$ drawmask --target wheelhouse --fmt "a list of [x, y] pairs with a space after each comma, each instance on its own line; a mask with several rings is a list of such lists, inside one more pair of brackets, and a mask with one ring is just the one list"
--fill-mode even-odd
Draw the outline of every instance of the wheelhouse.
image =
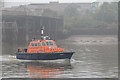
[[39, 47], [52, 46], [56, 46], [55, 42], [52, 40], [46, 40], [44, 41], [34, 41], [30, 42], [29, 47]]
[[27, 52], [30, 53], [43, 53], [48, 52], [46, 53], [53, 52], [60, 52], [64, 51], [64, 49], [56, 47], [58, 46], [56, 45], [54, 40], [41, 40], [43, 41], [39, 40], [34, 40], [36, 41], [31, 41], [28, 47]]

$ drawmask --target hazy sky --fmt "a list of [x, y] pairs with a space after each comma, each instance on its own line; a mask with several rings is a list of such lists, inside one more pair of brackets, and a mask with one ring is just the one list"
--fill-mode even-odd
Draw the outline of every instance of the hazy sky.
[[4, 7], [8, 7], [15, 6], [24, 5], [32, 3], [49, 3], [51, 1], [58, 1], [60, 3], [78, 3], [79, 1], [79, 3], [83, 2], [87, 3], [88, 2], [93, 2], [97, 0], [4, 0], [5, 4], [4, 2]]
[[41, 3], [47, 3], [51, 1], [58, 1], [62, 3], [66, 3], [70, 2], [68, 3], [73, 2], [92, 2], [97, 0], [3, 0], [6, 2], [28, 2]]
[[81, 2], [87, 3], [96, 2], [94, 1], [99, 2], [109, 2], [120, 1], [118, 0], [1, 0], [7, 3], [4, 3], [4, 7], [8, 7], [15, 6], [24, 5], [32, 3], [49, 3], [51, 1], [57, 1], [61, 3], [83, 3]]

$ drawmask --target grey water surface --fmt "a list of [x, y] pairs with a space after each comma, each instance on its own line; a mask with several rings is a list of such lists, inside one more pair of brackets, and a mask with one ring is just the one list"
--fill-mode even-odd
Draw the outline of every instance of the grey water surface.
[[64, 40], [60, 40], [55, 44], [59, 44], [60, 47], [63, 47], [68, 50], [75, 51], [75, 54], [73, 54], [72, 58], [69, 62], [69, 60], [65, 60], [39, 61], [35, 61], [17, 60], [15, 57], [15, 55], [3, 55], [2, 58], [2, 77], [5, 78], [45, 78], [118, 78], [118, 47], [117, 36], [113, 35], [103, 35], [105, 36], [97, 35], [88, 36], [82, 35], [78, 35], [76, 36], [72, 36]]

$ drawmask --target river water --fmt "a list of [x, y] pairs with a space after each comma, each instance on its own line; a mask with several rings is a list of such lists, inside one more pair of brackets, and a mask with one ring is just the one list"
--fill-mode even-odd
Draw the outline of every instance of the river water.
[[37, 61], [16, 60], [15, 55], [4, 55], [0, 58], [2, 58], [2, 77], [5, 78], [45, 78], [118, 78], [118, 47], [117, 36], [113, 35], [107, 35], [103, 36], [99, 35], [94, 35], [90, 36], [86, 35], [79, 35], [75, 36], [72, 36], [67, 39], [57, 41], [57, 44], [59, 44], [59, 46], [63, 47], [66, 49], [73, 51], [75, 51], [75, 54], [73, 54], [72, 58], [69, 62], [69, 60], [63, 60]]

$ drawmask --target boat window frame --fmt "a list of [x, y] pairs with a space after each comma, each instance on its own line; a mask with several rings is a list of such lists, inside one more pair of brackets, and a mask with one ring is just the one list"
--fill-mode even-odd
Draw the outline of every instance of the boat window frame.
[[54, 43], [53, 41], [53, 45], [56, 45], [55, 41]]
[[[39, 48], [41, 45], [41, 43], [38, 43]], [[39, 44], [40, 44], [40, 45], [39, 46]]]
[[53, 42], [51, 41], [48, 43], [51, 45], [53, 45]]
[[46, 42], [47, 45], [49, 45], [49, 42]]
[[[45, 43], [46, 42], [42, 42], [42, 46], [47, 46], [46, 45]], [[44, 45], [43, 44], [44, 43]]]
[[34, 43], [34, 46], [37, 47], [38, 46], [37, 43]]
[[52, 41], [46, 41], [46, 45], [49, 46], [50, 45], [54, 45]]
[[[36, 45], [33, 43], [30, 44], [31, 48], [32, 47]], [[32, 44], [33, 44], [33, 45], [32, 46]]]

